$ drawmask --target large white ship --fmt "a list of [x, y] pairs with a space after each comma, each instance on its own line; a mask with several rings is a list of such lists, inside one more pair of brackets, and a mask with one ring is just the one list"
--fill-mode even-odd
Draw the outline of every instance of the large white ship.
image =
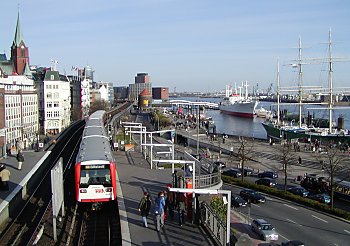
[[[236, 87], [233, 92], [231, 86], [226, 86], [226, 94], [224, 99], [220, 102], [219, 107], [220, 111], [223, 113], [241, 117], [254, 117], [255, 110], [258, 103], [259, 102], [248, 97], [248, 93], [247, 88], [248, 87], [247, 82], [241, 84], [243, 86], [238, 88], [239, 90], [239, 93]], [[245, 88], [245, 93], [243, 97], [242, 93], [242, 87], [246, 87]]]

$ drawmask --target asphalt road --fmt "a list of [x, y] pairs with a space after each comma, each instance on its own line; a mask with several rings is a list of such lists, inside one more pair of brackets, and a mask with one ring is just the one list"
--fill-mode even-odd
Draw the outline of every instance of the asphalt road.
[[[307, 245], [340, 245], [349, 245], [350, 239], [350, 223], [338, 219], [299, 205], [294, 203], [266, 196], [267, 200], [265, 204], [252, 204], [250, 211], [250, 221], [253, 219], [262, 218], [271, 223], [276, 229], [279, 234], [279, 238], [278, 243], [285, 241], [298, 239], [302, 241]], [[233, 193], [238, 194], [241, 189], [239, 188], [228, 186], [224, 186], [223, 189], [230, 189]], [[239, 208], [239, 210], [244, 216], [248, 217], [249, 207]], [[248, 233], [251, 237], [258, 239], [257, 235], [253, 233]]]

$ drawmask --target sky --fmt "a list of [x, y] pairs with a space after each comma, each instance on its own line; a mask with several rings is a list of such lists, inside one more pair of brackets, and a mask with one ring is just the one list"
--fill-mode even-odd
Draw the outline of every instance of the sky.
[[[309, 58], [312, 64], [303, 65], [303, 84], [318, 85], [327, 82], [327, 67], [315, 58], [325, 58], [329, 31], [332, 30], [333, 52], [334, 57], [350, 58], [350, 0], [296, 0], [292, 1], [270, 0], [237, 1], [233, 0], [141, 0], [54, 0], [2, 0], [0, 4], [2, 10], [0, 16], [0, 50], [9, 56], [14, 36], [18, 9], [19, 7], [22, 33], [29, 50], [31, 65], [51, 66], [51, 58], [58, 61], [57, 69], [62, 73], [72, 74], [72, 66], [78, 67], [91, 66], [95, 72], [95, 81], [104, 81], [111, 82], [116, 86], [123, 86], [134, 82], [137, 73], [145, 72], [149, 74], [153, 87], [169, 87], [169, 92], [214, 92], [224, 90], [225, 85], [248, 81], [250, 89], [258, 84], [260, 90], [267, 89], [271, 83], [276, 87], [277, 58], [280, 62], [281, 84], [295, 83], [297, 72], [289, 66], [298, 56], [297, 48], [300, 36], [303, 48], [303, 58]], [[349, 80], [350, 62], [336, 62], [334, 66], [334, 86], [350, 86]]]

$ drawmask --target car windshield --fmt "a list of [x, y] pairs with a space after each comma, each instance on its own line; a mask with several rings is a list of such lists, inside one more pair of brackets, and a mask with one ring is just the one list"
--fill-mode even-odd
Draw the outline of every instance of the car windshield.
[[263, 225], [261, 226], [261, 230], [271, 230], [274, 228], [272, 226], [267, 224], [268, 225]]

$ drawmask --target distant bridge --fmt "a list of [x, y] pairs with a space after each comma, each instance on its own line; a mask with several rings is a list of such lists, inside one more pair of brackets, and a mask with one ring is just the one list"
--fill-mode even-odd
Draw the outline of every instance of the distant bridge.
[[200, 101], [196, 101], [180, 100], [176, 99], [174, 100], [169, 100], [168, 103], [170, 103], [172, 105], [181, 106], [179, 105], [185, 106], [183, 105], [188, 106], [188, 105], [192, 106], [203, 106], [207, 108], [219, 109], [219, 105], [216, 103], [206, 102]]

